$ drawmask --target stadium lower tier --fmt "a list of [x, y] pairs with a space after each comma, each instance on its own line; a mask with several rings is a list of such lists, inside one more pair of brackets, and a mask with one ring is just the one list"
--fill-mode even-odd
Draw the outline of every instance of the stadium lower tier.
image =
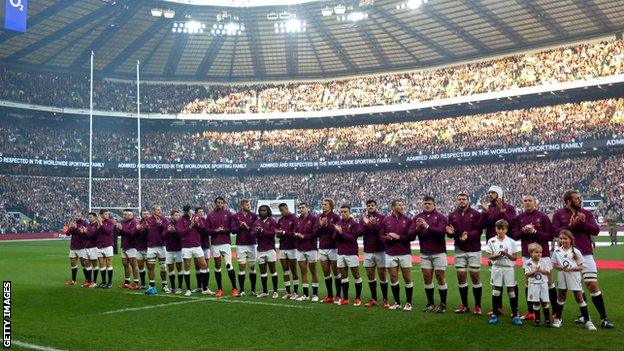
[[[237, 209], [240, 199], [269, 199], [288, 198], [309, 203], [313, 209], [318, 209], [322, 198], [330, 197], [338, 204], [349, 204], [354, 207], [362, 206], [368, 198], [376, 199], [382, 209], [387, 210], [392, 199], [399, 198], [405, 200], [409, 213], [419, 211], [423, 195], [431, 195], [436, 198], [438, 209], [447, 214], [455, 207], [455, 196], [460, 191], [468, 191], [474, 204], [484, 197], [488, 187], [494, 184], [503, 187], [506, 201], [516, 206], [521, 206], [520, 198], [524, 194], [532, 194], [538, 199], [540, 208], [547, 211], [562, 206], [562, 194], [566, 189], [575, 188], [581, 191], [585, 198], [599, 200], [597, 215], [604, 215], [608, 209], [614, 209], [621, 216], [624, 199], [624, 156], [598, 156], [505, 163], [472, 164], [449, 167], [436, 167], [381, 171], [290, 174], [263, 176], [218, 177], [198, 179], [142, 179], [142, 207], [160, 204], [166, 213], [172, 209], [180, 209], [184, 204], [210, 206], [217, 195], [225, 197], [230, 208]], [[0, 175], [0, 229], [4, 232], [34, 232], [60, 230], [76, 210], [88, 210], [88, 178], [14, 175]], [[136, 178], [93, 178], [92, 207], [136, 207], [138, 203], [138, 182]], [[7, 212], [21, 212], [31, 219], [29, 223], [20, 222]]]

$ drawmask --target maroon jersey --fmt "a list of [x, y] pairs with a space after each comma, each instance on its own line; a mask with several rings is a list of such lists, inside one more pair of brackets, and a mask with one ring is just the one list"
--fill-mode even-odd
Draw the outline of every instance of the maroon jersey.
[[[454, 246], [456, 251], [467, 252], [481, 252], [481, 244], [480, 240], [482, 233], [482, 214], [478, 211], [470, 207], [469, 207], [463, 212], [458, 208], [448, 216], [448, 223], [453, 226], [454, 232], [449, 236], [454, 238]], [[467, 236], [466, 240], [461, 241], [461, 237], [464, 232], [467, 232]]]
[[299, 216], [295, 224], [295, 232], [301, 234], [305, 237], [303, 239], [297, 238], [297, 250], [302, 252], [307, 251], [317, 250], [317, 236], [314, 227], [316, 223], [317, 219], [313, 214], [309, 213], [307, 217]]
[[[254, 223], [258, 218], [257, 214], [250, 212], [245, 213], [241, 211], [235, 213], [232, 222], [232, 232], [236, 234], [236, 245], [256, 245], [256, 240], [251, 234], [251, 229]], [[243, 223], [247, 224], [247, 228], [243, 227], [242, 224]]]
[[266, 251], [275, 249], [275, 232], [277, 225], [276, 221], [272, 217], [268, 217], [264, 219], [259, 218], [255, 221], [252, 228], [252, 236], [256, 237], [257, 243], [258, 244], [257, 249], [259, 251]]
[[[234, 218], [234, 214], [230, 211], [226, 209], [218, 210], [214, 210], [209, 213], [207, 217], [208, 223], [207, 229], [211, 237], [211, 245], [222, 245], [231, 243], [230, 234], [232, 231], [232, 223]], [[223, 227], [223, 231], [217, 231], [218, 227]]]
[[121, 245], [122, 249], [127, 250], [131, 249], [136, 248], [135, 243], [135, 239], [137, 232], [136, 227], [137, 221], [133, 218], [127, 219], [129, 220], [125, 220], [121, 223], [122, 227], [120, 232], [121, 236]]
[[[576, 213], [565, 207], [555, 212], [552, 223], [555, 236], [558, 236], [561, 230], [566, 229], [570, 230], [573, 233], [575, 240], [574, 246], [584, 255], [593, 255], [593, 250], [591, 236], [598, 236], [600, 229], [592, 213], [585, 209], [581, 209]], [[586, 218], [584, 222], [578, 223], [572, 227], [570, 227], [570, 218], [578, 213], [583, 213]]]
[[[180, 217], [180, 219], [176, 221], [171, 220], [168, 224], [174, 227], [172, 231], [170, 231], [167, 226], [165, 237], [165, 247], [168, 252], [172, 252], [181, 251], [182, 246], [181, 245], [181, 239], [180, 235], [177, 230], [178, 226], [181, 229], [185, 227], [185, 225], [187, 229], [189, 225], [183, 217]], [[177, 223], [181, 221], [183, 223]]]
[[[446, 253], [446, 227], [448, 223], [447, 218], [435, 209], [430, 212], [422, 212], [413, 218], [409, 231], [410, 235], [414, 235], [418, 236], [421, 254], [429, 255], [433, 255], [442, 253]], [[419, 218], [422, 218], [428, 226], [426, 229], [422, 227], [418, 227], [416, 223]]]
[[71, 236], [70, 245], [70, 250], [80, 250], [85, 248], [85, 241], [84, 237], [80, 234], [81, 228], [87, 228], [87, 223], [83, 220], [77, 220], [75, 229], [69, 228], [66, 235]]
[[210, 234], [208, 229], [208, 225], [209, 225], [207, 217], [203, 218], [200, 217], [197, 221], [197, 222], [196, 226], [200, 234], [201, 247], [205, 250], [210, 248]]
[[[181, 227], [179, 231], [176, 226], [176, 230], [180, 236], [181, 240], [181, 244], [182, 248], [192, 248], [201, 246], [201, 242], [200, 223], [203, 222], [203, 219], [197, 216], [192, 218], [191, 220], [187, 219], [184, 217], [186, 225], [188, 226], [188, 230], [182, 230]], [[193, 225], [193, 218], [195, 222]]]
[[[549, 247], [549, 243], [553, 238], [552, 225], [551, 221], [545, 213], [537, 210], [534, 210], [530, 212], [524, 212], [517, 216], [517, 217], [510, 235], [512, 239], [521, 241], [522, 257], [529, 258], [530, 254], [528, 250], [528, 246], [533, 243], [538, 243], [542, 248], [542, 257], [550, 257]], [[526, 233], [522, 231], [523, 227], [530, 224], [532, 224], [537, 231], [534, 233]]]
[[98, 236], [99, 228], [100, 227], [98, 222], [92, 222], [88, 224], [87, 224], [85, 233], [81, 233], [85, 247], [86, 248], [92, 248], [97, 247], [97, 240]]
[[[411, 254], [411, 249], [410, 242], [414, 240], [414, 236], [407, 234], [411, 223], [410, 218], [403, 214], [397, 217], [394, 213], [390, 215], [386, 216], [382, 222], [380, 233], [380, 238], [384, 244], [386, 254], [395, 256], [402, 255]], [[387, 237], [387, 233], [394, 233], [399, 235], [399, 239], [392, 239]]]
[[[334, 226], [340, 219], [339, 215], [332, 211], [331, 211], [326, 214], [324, 213], [319, 216], [316, 223], [315, 228], [317, 235], [319, 239], [319, 249], [335, 249], [336, 245], [333, 238], [334, 234]], [[323, 218], [327, 218], [327, 222], [326, 225], [322, 226], [319, 221]]]
[[[380, 238], [379, 234], [381, 230], [381, 226], [384, 218], [384, 216], [378, 212], [366, 212], [360, 219], [359, 223], [363, 228], [363, 238], [364, 252], [368, 253], [383, 252], [384, 250], [384, 245]], [[369, 219], [369, 223], [367, 225], [364, 221], [364, 217], [366, 217]]]
[[139, 251], [146, 251], [147, 249], [147, 237], [149, 229], [146, 226], [148, 225], [148, 221], [142, 219], [137, 223], [144, 227], [139, 230], [137, 230], [134, 239], [134, 244], [135, 248]]
[[279, 242], [279, 246], [280, 250], [291, 250], [296, 248], [297, 241], [294, 235], [295, 226], [297, 217], [294, 214], [290, 213], [286, 216], [282, 216], [277, 223], [277, 228], [286, 232], [283, 234], [278, 234]]
[[110, 219], [102, 220], [102, 224], [98, 230], [97, 245], [98, 248], [103, 248], [113, 246], [114, 240], [114, 235], [115, 223]]
[[147, 247], [160, 247], [164, 246], [164, 242], [166, 233], [169, 222], [165, 217], [159, 217], [158, 219], [154, 216], [150, 216], [147, 220], [148, 227], [147, 238]]
[[483, 216], [483, 225], [486, 230], [486, 241], [495, 236], [496, 237], [495, 222], [501, 219], [506, 220], [509, 224], [511, 228], [515, 220], [516, 216], [516, 212], [515, 207], [510, 204], [506, 203], [503, 204], [503, 211], [497, 211], [495, 203], [491, 203], [488, 207], [487, 211]]
[[337, 224], [342, 230], [342, 234], [335, 230], [335, 240], [337, 248], [337, 253], [340, 255], [358, 255], [358, 247], [357, 238], [363, 234], [364, 228], [356, 221], [352, 218], [345, 220], [341, 219]]

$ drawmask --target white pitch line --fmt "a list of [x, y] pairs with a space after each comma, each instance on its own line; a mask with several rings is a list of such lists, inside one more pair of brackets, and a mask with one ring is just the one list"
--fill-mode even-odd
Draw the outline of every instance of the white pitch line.
[[140, 307], [131, 308], [127, 308], [116, 310], [99, 313], [104, 315], [109, 314], [121, 313], [126, 312], [142, 310], [157, 308], [162, 307], [168, 307], [168, 306], [184, 304], [199, 302], [202, 300], [198, 298], [194, 298], [196, 299], [190, 299], [186, 301], [181, 301], [162, 304], [152, 305]]
[[[154, 295], [160, 297], [172, 298], [183, 299], [191, 299], [195, 301], [219, 302], [226, 303], [235, 303], [255, 305], [259, 305], [277, 307], [291, 308], [306, 309], [310, 309], [313, 307], [309, 306], [293, 305], [273, 303], [258, 301], [241, 300], [237, 299], [221, 298], [207, 297], [203, 298], [197, 297], [188, 297], [173, 295]], [[135, 295], [144, 295], [141, 293], [128, 293]]]
[[20, 341], [18, 340], [13, 340], [11, 341], [12, 345], [16, 345], [24, 348], [36, 350], [47, 351], [64, 351], [62, 350], [47, 346], [37, 345]]

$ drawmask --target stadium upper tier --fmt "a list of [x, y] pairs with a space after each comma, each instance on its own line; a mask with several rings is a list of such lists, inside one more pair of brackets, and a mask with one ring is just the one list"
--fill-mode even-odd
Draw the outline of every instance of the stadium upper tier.
[[[149, 83], [141, 84], [141, 111], [149, 113], [220, 114], [289, 112], [298, 111], [322, 111], [410, 103], [473, 95], [478, 93], [497, 92], [517, 88], [611, 76], [624, 73], [624, 40], [614, 40], [561, 47], [535, 53], [523, 54], [479, 62], [398, 74], [389, 74], [340, 80], [281, 84], [243, 85]], [[65, 75], [45, 73], [20, 72], [2, 66], [0, 70], [0, 99], [16, 102], [71, 108], [89, 109], [89, 78], [82, 75]], [[103, 79], [97, 77], [94, 81], [94, 110], [136, 112], [136, 83]]]
[[[542, 209], [548, 211], [562, 206], [561, 194], [567, 188], [578, 188], [587, 198], [604, 200], [598, 211], [603, 214], [607, 208], [622, 208], [624, 197], [624, 174], [621, 170], [624, 159], [621, 155], [523, 162], [475, 164], [452, 167], [431, 167], [411, 170], [326, 173], [315, 174], [230, 177], [225, 176], [203, 179], [143, 179], [142, 192], [144, 209], [153, 204], [161, 204], [166, 214], [172, 209], [179, 209], [185, 204], [210, 206], [215, 196], [225, 196], [231, 208], [237, 209], [239, 201], [244, 197], [253, 199], [292, 198], [307, 202], [317, 210], [323, 197], [335, 198], [336, 203], [362, 207], [368, 198], [376, 199], [383, 210], [387, 211], [390, 201], [395, 198], [403, 198], [410, 212], [418, 211], [423, 195], [436, 196], [438, 207], [444, 214], [454, 209], [456, 193], [467, 190], [473, 203], [482, 198], [490, 185], [497, 184], [505, 190], [506, 201], [519, 207], [523, 193], [536, 195]], [[0, 179], [0, 229], [7, 231], [39, 231], [60, 230], [65, 223], [71, 219], [74, 210], [87, 210], [88, 178], [15, 176], [3, 175]], [[137, 207], [137, 179], [95, 179], [93, 183], [93, 207]], [[34, 226], [17, 223], [4, 210], [19, 211], [35, 219], [38, 224]]]

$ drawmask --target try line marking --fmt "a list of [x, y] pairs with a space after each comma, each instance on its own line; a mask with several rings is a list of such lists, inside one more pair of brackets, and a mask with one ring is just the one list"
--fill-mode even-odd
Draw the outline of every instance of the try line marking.
[[16, 345], [25, 348], [34, 350], [49, 351], [62, 351], [64, 350], [54, 348], [47, 346], [37, 345], [20, 341], [18, 340], [13, 340], [11, 341], [12, 345]]

